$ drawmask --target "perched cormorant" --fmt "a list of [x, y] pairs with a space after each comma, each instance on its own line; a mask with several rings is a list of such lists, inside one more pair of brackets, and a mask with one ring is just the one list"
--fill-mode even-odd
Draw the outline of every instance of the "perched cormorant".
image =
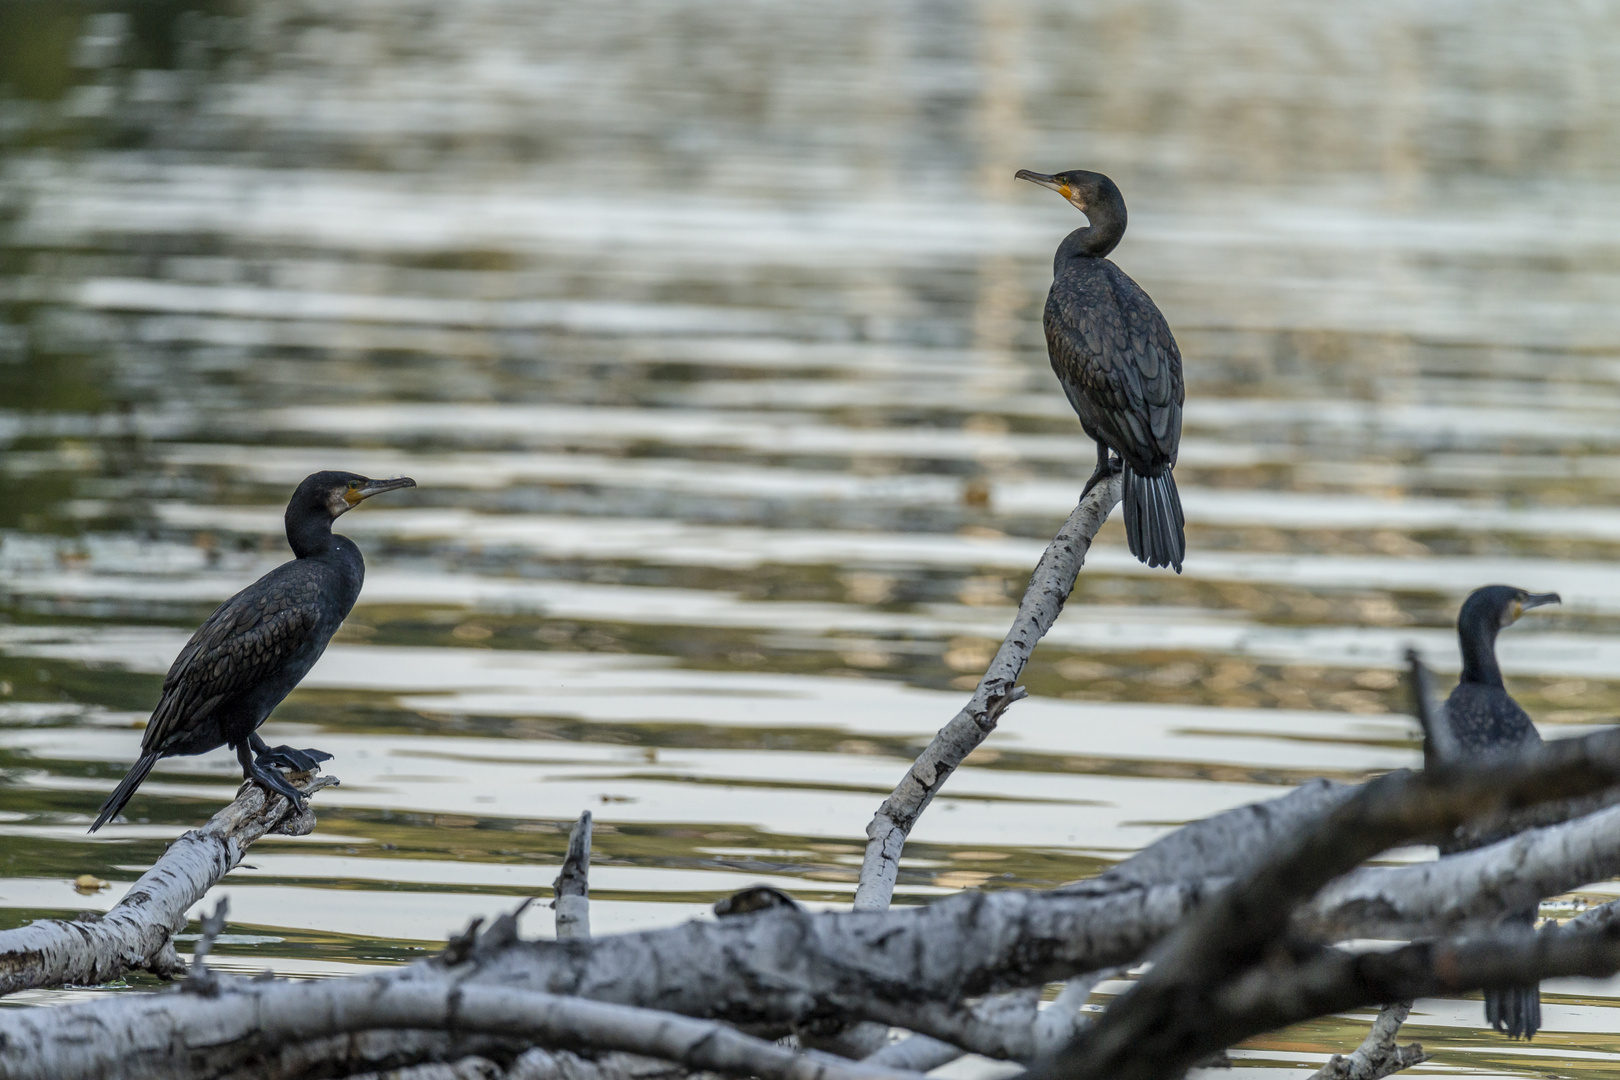
[[[1058, 247], [1043, 321], [1053, 368], [1087, 435], [1097, 443], [1097, 465], [1084, 490], [1114, 469], [1122, 468], [1124, 514], [1129, 550], [1150, 567], [1171, 566], [1180, 573], [1185, 552], [1184, 518], [1172, 471], [1178, 452], [1184, 396], [1181, 355], [1165, 320], [1149, 296], [1107, 257], [1126, 232], [1126, 207], [1118, 187], [1106, 175], [1077, 169], [1049, 176], [1021, 169], [1015, 176], [1056, 191], [1087, 216], [1089, 224], [1070, 233]], [[1118, 455], [1120, 464], [1110, 464], [1109, 450]]]
[[214, 610], [178, 655], [165, 678], [161, 698], [144, 732], [141, 757], [107, 800], [89, 831], [95, 832], [118, 814], [161, 757], [202, 754], [226, 744], [235, 749], [246, 779], [252, 779], [301, 806], [301, 796], [275, 766], [307, 771], [332, 755], [317, 750], [268, 747], [255, 731], [314, 665], [356, 601], [363, 582], [364, 562], [354, 542], [332, 532], [332, 521], [367, 498], [387, 491], [416, 486], [410, 478], [375, 480], [347, 472], [325, 471], [308, 476], [297, 488], [285, 511], [285, 533], [296, 558], [276, 568]]
[[[1557, 593], [1533, 594], [1510, 586], [1493, 585], [1475, 590], [1463, 604], [1457, 621], [1463, 667], [1459, 683], [1447, 700], [1445, 718], [1455, 746], [1453, 753], [1462, 759], [1493, 757], [1540, 746], [1541, 738], [1531, 719], [1506, 690], [1494, 650], [1498, 632], [1516, 621], [1526, 609], [1561, 602]], [[1487, 1023], [1511, 1037], [1532, 1038], [1540, 1026], [1539, 985], [1531, 984], [1486, 990], [1485, 997]], [[1535, 907], [1511, 915], [1507, 921], [1534, 923]], [[1468, 848], [1442, 845], [1442, 854]]]

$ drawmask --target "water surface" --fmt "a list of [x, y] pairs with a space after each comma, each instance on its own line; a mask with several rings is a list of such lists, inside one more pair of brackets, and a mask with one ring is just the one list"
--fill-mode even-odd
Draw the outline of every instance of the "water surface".
[[[1325, 775], [1349, 780], [1421, 760], [1397, 673], [1408, 644], [1453, 673], [1455, 607], [1473, 586], [1499, 580], [1566, 598], [1502, 637], [1511, 688], [1551, 736], [1610, 719], [1620, 703], [1620, 138], [1612, 12], [1510, 4], [1103, 3], [645, 4], [50, 6], [6, 0], [0, 15], [0, 901], [6, 924], [111, 905], [171, 838], [229, 799], [239, 777], [228, 753], [164, 762], [117, 825], [91, 839], [82, 830], [131, 760], [168, 663], [210, 608], [286, 557], [280, 508], [301, 476], [328, 467], [420, 481], [343, 519], [369, 562], [362, 601], [326, 656], [265, 730], [268, 738], [335, 753], [314, 836], [263, 841], [227, 882], [233, 922], [225, 963], [320, 978], [421, 956], [471, 919], [548, 893], [574, 816], [594, 812], [593, 923], [600, 932], [674, 923], [744, 886], [767, 881], [817, 905], [850, 901], [869, 815], [988, 662], [1038, 554], [1073, 504], [1093, 456], [1048, 370], [1038, 320], [1054, 247], [1079, 216], [1050, 194], [1010, 180], [1015, 169], [1102, 168], [1126, 190], [1132, 226], [1115, 258], [1160, 302], [1185, 351], [1189, 398], [1180, 466], [1190, 553], [1181, 577], [1136, 564], [1111, 522], [1025, 680], [1031, 691], [923, 818], [904, 859], [896, 902], [917, 903], [964, 888], [1040, 887], [1095, 873], [1183, 822]], [[1614, 983], [1548, 983], [1544, 1034], [1527, 1047], [1484, 1033], [1478, 1000], [1420, 1002], [1409, 1028], [1446, 1072], [1601, 1076], [1620, 1058]], [[1306, 1070], [1358, 1041], [1367, 1015], [1304, 1024], [1239, 1051], [1244, 1068]], [[1548, 904], [1549, 917], [1620, 892], [1612, 881]], [[541, 906], [523, 930], [552, 932]], [[112, 883], [84, 896], [78, 874]]]

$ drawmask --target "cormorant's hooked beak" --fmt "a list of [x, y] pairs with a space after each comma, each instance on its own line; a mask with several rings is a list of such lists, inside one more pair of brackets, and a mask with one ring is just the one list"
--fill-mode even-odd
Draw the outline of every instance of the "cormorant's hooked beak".
[[345, 500], [351, 508], [370, 497], [390, 491], [417, 486], [415, 480], [407, 477], [368, 480], [363, 486], [352, 488], [345, 493]]
[[1025, 169], [1020, 169], [1015, 175], [1015, 179], [1026, 180], [1059, 193], [1067, 200], [1083, 210], [1084, 206], [1077, 199], [1077, 193], [1067, 184], [1051, 175], [1038, 173]]
[[1514, 622], [1527, 610], [1542, 606], [1561, 603], [1561, 597], [1556, 593], [1547, 593], [1543, 594], [1526, 594], [1520, 599], [1515, 600], [1510, 613], [1509, 625]]

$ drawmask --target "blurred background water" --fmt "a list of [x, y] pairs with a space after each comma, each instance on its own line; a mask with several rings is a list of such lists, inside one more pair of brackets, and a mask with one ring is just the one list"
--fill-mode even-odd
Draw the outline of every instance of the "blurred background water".
[[[1588, 4], [1152, 0], [589, 4], [151, 0], [125, 5], [0, 0], [0, 918], [7, 924], [110, 905], [171, 838], [228, 799], [240, 776], [228, 753], [164, 762], [116, 826], [90, 840], [83, 828], [130, 761], [168, 662], [211, 607], [287, 556], [279, 516], [293, 484], [319, 467], [414, 476], [422, 485], [343, 519], [370, 566], [361, 605], [266, 735], [336, 753], [315, 836], [262, 842], [230, 880], [229, 964], [317, 978], [420, 956], [470, 919], [548, 892], [576, 813], [596, 814], [593, 923], [600, 932], [669, 923], [757, 881], [824, 904], [849, 902], [871, 811], [982, 671], [1039, 552], [1073, 504], [1093, 455], [1050, 374], [1038, 322], [1054, 247], [1080, 216], [1012, 171], [1092, 167], [1117, 178], [1133, 215], [1116, 260], [1159, 301], [1186, 354], [1188, 401], [1180, 469], [1190, 552], [1182, 577], [1134, 563], [1111, 523], [1025, 680], [1031, 690], [921, 821], [903, 866], [898, 903], [970, 888], [1036, 887], [1092, 874], [1181, 823], [1321, 775], [1350, 779], [1421, 760], [1396, 670], [1408, 643], [1453, 673], [1457, 602], [1487, 581], [1562, 592], [1566, 604], [1503, 635], [1511, 689], [1552, 736], [1609, 719], [1620, 696], [1620, 55], [1620, 13]], [[1483, 1033], [1479, 1000], [1421, 1002], [1409, 1028], [1447, 1072], [1595, 1077], [1620, 1060], [1620, 983], [1548, 983], [1545, 1032], [1529, 1047]], [[1360, 1038], [1363, 1015], [1301, 1026], [1237, 1053], [1244, 1068], [1306, 1070]], [[1545, 906], [1551, 916], [1620, 892], [1612, 881]], [[532, 910], [524, 931], [549, 934], [550, 912]]]

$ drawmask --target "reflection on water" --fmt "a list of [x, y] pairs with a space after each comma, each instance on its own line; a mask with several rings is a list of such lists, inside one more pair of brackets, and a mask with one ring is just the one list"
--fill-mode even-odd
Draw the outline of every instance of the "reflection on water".
[[[1396, 671], [1408, 643], [1453, 669], [1452, 616], [1465, 592], [1492, 579], [1565, 595], [1502, 640], [1516, 694], [1544, 724], [1569, 733], [1620, 712], [1620, 203], [1613, 12], [1525, 5], [1104, 3], [1079, 11], [1043, 0], [825, 5], [159, 3], [96, 11], [2, 0], [0, 30], [0, 830], [6, 921], [109, 905], [177, 830], [200, 821], [237, 782], [228, 755], [164, 762], [133, 803], [131, 823], [87, 840], [82, 829], [130, 760], [167, 663], [211, 606], [284, 557], [279, 510], [294, 482], [319, 467], [416, 476], [419, 490], [345, 519], [371, 567], [360, 607], [271, 733], [337, 753], [315, 836], [263, 842], [231, 882], [234, 964], [316, 976], [413, 957], [467, 920], [548, 888], [578, 810], [596, 813], [595, 923], [604, 930], [669, 923], [755, 881], [828, 905], [850, 900], [869, 813], [983, 669], [1038, 552], [1072, 504], [1092, 457], [1048, 371], [1037, 320], [1053, 247], [1080, 220], [1061, 201], [1013, 185], [1015, 168], [1101, 167], [1122, 182], [1133, 223], [1117, 259], [1159, 299], [1188, 356], [1189, 404], [1180, 471], [1191, 551], [1182, 577], [1144, 570], [1108, 525], [1067, 613], [1032, 664], [1023, 702], [923, 819], [902, 868], [902, 903], [965, 888], [1043, 885], [1093, 873], [1178, 824], [1318, 775], [1352, 778], [1419, 760]], [[1482, 1033], [1478, 1001], [1421, 1002], [1410, 1027], [1445, 1067], [1481, 1073], [1598, 1075], [1620, 1055], [1614, 983], [1550, 983], [1545, 1032], [1528, 1048]], [[1299, 1026], [1239, 1053], [1254, 1068], [1313, 1065], [1359, 1038], [1355, 1016]], [[71, 887], [86, 872], [114, 884], [88, 896]]]

